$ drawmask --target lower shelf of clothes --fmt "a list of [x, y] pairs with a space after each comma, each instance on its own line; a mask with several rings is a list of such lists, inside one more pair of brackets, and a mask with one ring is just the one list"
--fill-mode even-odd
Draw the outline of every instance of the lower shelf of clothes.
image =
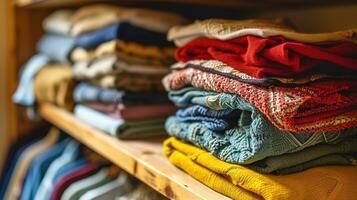
[[119, 200], [140, 199], [166, 199], [164, 196], [142, 183], [119, 168], [111, 163], [105, 158], [84, 146], [74, 139], [54, 127], [50, 128], [45, 127], [34, 131], [20, 138], [14, 143], [10, 147], [3, 170], [1, 174], [0, 185], [0, 199], [19, 199], [23, 200], [40, 199], [49, 199], [53, 200], [58, 199], [78, 199], [82, 200], [91, 199], [115, 199]]

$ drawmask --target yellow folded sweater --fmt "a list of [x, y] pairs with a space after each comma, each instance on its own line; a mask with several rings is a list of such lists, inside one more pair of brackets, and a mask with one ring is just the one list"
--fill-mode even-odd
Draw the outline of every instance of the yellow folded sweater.
[[267, 199], [271, 200], [286, 199], [292, 199], [296, 200], [303, 199], [313, 200], [332, 199], [353, 199], [357, 197], [357, 191], [355, 187], [357, 184], [357, 167], [317, 167], [299, 173], [282, 176], [269, 175], [256, 172], [240, 165], [231, 164], [220, 160], [207, 152], [192, 145], [183, 142], [175, 138], [171, 137], [164, 142], [164, 147], [163, 152], [174, 165], [180, 168], [204, 184], [216, 191], [234, 199]]
[[54, 64], [52, 65], [48, 65], [42, 68], [37, 74], [34, 79], [34, 91], [37, 103], [50, 103], [64, 108], [72, 111], [74, 105], [74, 101], [72, 96], [73, 94], [73, 90], [75, 82], [72, 70], [70, 67], [63, 65], [58, 65]]

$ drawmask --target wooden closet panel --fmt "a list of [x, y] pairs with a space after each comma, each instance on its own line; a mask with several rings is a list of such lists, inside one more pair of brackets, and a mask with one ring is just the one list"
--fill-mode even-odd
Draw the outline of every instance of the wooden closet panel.
[[326, 32], [335, 31], [357, 27], [357, 3], [349, 3], [351, 4], [337, 5], [328, 5], [317, 7], [303, 7], [303, 6], [291, 8], [292, 7], [284, 8], [280, 8], [269, 10], [270, 9], [264, 10], [265, 9], [252, 13], [248, 13], [247, 18], [279, 18], [284, 17], [289, 19], [292, 23], [299, 31], [306, 32]]
[[10, 64], [9, 60], [15, 60], [10, 57], [11, 56], [8, 52], [12, 50], [9, 44], [11, 44], [13, 40], [11, 37], [11, 32], [8, 32], [9, 23], [11, 20], [11, 11], [8, 7], [7, 1], [0, 1], [0, 13], [2, 13], [2, 17], [0, 17], [0, 79], [2, 80], [2, 84], [0, 84], [0, 107], [1, 105], [0, 112], [0, 141], [4, 141], [0, 147], [0, 169], [1, 169], [3, 162], [4, 157], [6, 153], [8, 137], [10, 137], [10, 135], [14, 135], [14, 130], [10, 129], [16, 127], [11, 123], [15, 122], [13, 113], [14, 107], [9, 98], [9, 86], [7, 78], [9, 74], [7, 65]]

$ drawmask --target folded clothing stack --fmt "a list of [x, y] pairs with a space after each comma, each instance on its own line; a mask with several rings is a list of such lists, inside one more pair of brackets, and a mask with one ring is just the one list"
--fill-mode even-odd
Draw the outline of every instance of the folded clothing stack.
[[68, 32], [70, 27], [69, 20], [74, 11], [69, 10], [62, 10], [51, 15], [43, 21], [43, 28], [46, 33], [37, 44], [37, 54], [31, 57], [27, 63], [22, 66], [18, 88], [13, 96], [13, 101], [18, 104], [30, 107], [34, 105], [36, 101], [39, 103], [51, 103], [69, 109], [73, 109], [73, 100], [70, 94], [75, 84], [73, 73], [70, 67], [70, 63], [68, 56], [74, 47], [76, 42], [74, 38], [70, 36]]
[[[168, 38], [174, 41], [179, 47], [176, 53], [176, 58], [179, 62], [172, 66], [172, 72], [164, 78], [163, 83], [169, 93], [169, 97], [180, 109], [166, 121], [166, 130], [173, 137], [164, 142], [164, 152], [171, 162], [205, 184], [217, 191], [235, 199], [314, 199], [323, 193], [325, 198], [333, 197], [340, 198], [349, 197], [357, 195], [356, 191], [348, 183], [355, 181], [352, 177], [357, 169], [352, 167], [318, 167], [326, 165], [356, 165], [357, 151], [357, 95], [356, 91], [357, 53], [356, 37], [357, 29], [329, 33], [315, 34], [300, 33], [280, 22], [260, 20], [246, 20], [240, 21], [212, 19], [196, 22], [190, 25], [173, 27], [169, 32]], [[276, 175], [295, 173], [299, 173], [287, 176]]]
[[53, 13], [43, 21], [43, 27], [46, 33], [39, 42], [37, 46], [39, 54], [33, 57], [24, 65], [18, 90], [14, 96], [14, 101], [22, 105], [31, 106], [35, 104], [35, 99], [39, 103], [52, 103], [70, 110], [74, 110], [75, 115], [84, 122], [120, 138], [139, 138], [165, 134], [164, 127], [165, 118], [175, 112], [176, 108], [168, 99], [161, 82], [162, 78], [170, 72], [169, 66], [175, 62], [174, 56], [175, 48], [174, 44], [166, 39], [167, 32], [172, 26], [187, 23], [186, 19], [173, 13], [145, 9], [127, 8], [101, 4], [82, 7], [75, 11], [69, 10], [60, 10]]
[[166, 34], [170, 27], [185, 23], [185, 19], [175, 14], [166, 12], [143, 9], [126, 8], [107, 5], [92, 5], [80, 8], [71, 17], [71, 23], [70, 34], [75, 37], [76, 45], [70, 55], [70, 59], [73, 63], [73, 71], [75, 79], [81, 83], [76, 86], [73, 93], [74, 100], [77, 104], [74, 109], [74, 113], [79, 119], [88, 124], [120, 138], [133, 139], [165, 134], [164, 125], [165, 118], [175, 112], [175, 107], [167, 98], [161, 80], [169, 71], [168, 66], [174, 62], [174, 56], [175, 48], [173, 43], [167, 41]]

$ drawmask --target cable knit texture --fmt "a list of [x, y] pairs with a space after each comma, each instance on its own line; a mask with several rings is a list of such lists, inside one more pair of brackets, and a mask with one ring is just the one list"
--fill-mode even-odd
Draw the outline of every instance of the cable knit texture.
[[341, 141], [340, 140], [347, 135], [351, 135], [357, 130], [352, 128], [339, 132], [319, 132], [312, 134], [306, 134], [300, 137], [295, 134], [288, 132], [280, 132], [265, 121], [258, 119], [249, 124], [241, 125], [222, 133], [209, 130], [206, 126], [201, 123], [187, 123], [178, 121], [175, 117], [170, 117], [166, 122], [166, 129], [169, 135], [174, 136], [188, 142], [205, 149], [222, 160], [230, 163], [249, 164], [263, 159], [270, 156], [276, 156], [288, 153], [299, 151], [307, 147], [320, 143]]
[[235, 109], [215, 110], [207, 108], [203, 106], [198, 105], [195, 105], [179, 110], [176, 113], [176, 117], [179, 121], [184, 122], [198, 122], [202, 123], [208, 128], [213, 131], [222, 131], [230, 129], [235, 125], [236, 121], [236, 120], [240, 114], [240, 110]]
[[299, 151], [307, 147], [322, 143], [335, 143], [339, 141], [343, 138], [357, 133], [357, 128], [355, 127], [348, 129], [336, 131], [307, 133], [305, 134], [298, 134], [286, 131], [280, 131], [269, 122], [255, 107], [248, 103], [237, 95], [227, 94], [223, 93], [219, 94], [202, 91], [192, 88], [187, 88], [180, 96], [176, 95], [175, 104], [183, 106], [193, 103], [203, 105], [213, 108], [230, 109], [240, 109], [240, 116], [236, 118], [236, 127], [222, 132], [216, 132], [209, 129], [202, 123], [198, 122], [181, 122], [175, 117], [170, 117], [166, 122], [165, 128], [170, 135], [174, 136], [203, 148], [224, 161], [232, 163], [242, 163], [247, 164], [252, 163], [270, 156], [275, 156], [293, 152]]
[[163, 81], [167, 90], [177, 90], [190, 85], [202, 89], [210, 91], [231, 93], [238, 95], [257, 108], [280, 130], [302, 133], [315, 132], [333, 130], [339, 130], [357, 125], [357, 112], [356, 108], [357, 102], [357, 96], [356, 92], [357, 86], [356, 82], [352, 81], [335, 81], [316, 83], [307, 86], [290, 88], [280, 87], [260, 87], [240, 82], [226, 77], [189, 68], [172, 73], [166, 76]]

